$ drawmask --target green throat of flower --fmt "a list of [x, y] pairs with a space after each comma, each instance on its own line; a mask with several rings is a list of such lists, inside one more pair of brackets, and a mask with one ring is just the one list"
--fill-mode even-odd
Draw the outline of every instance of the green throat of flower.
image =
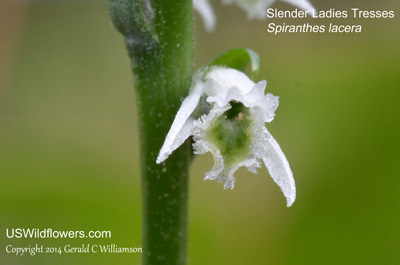
[[230, 101], [231, 108], [212, 121], [206, 133], [207, 140], [217, 147], [224, 158], [224, 163], [228, 168], [232, 168], [235, 164], [248, 158], [250, 154], [252, 147], [251, 137], [253, 133], [252, 126], [253, 122], [250, 115], [250, 110], [241, 103], [234, 101]]

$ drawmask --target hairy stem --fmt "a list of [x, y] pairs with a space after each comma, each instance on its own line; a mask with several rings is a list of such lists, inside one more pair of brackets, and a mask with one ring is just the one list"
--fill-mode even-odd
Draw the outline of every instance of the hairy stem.
[[127, 50], [132, 61], [132, 68], [137, 94], [140, 132], [143, 205], [143, 256], [142, 263], [147, 265], [164, 264], [186, 264], [188, 197], [188, 170], [190, 162], [190, 144], [186, 143], [169, 157], [167, 161], [159, 165], [155, 164], [156, 158], [175, 115], [181, 103], [181, 98], [186, 96], [191, 82], [193, 54], [193, 29], [192, 0], [108, 0], [109, 10], [115, 26], [125, 37]]

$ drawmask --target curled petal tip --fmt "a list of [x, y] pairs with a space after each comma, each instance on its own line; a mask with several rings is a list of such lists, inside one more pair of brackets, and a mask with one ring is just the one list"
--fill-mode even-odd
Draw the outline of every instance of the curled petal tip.
[[206, 31], [210, 32], [214, 31], [216, 23], [216, 17], [213, 10], [211, 5], [208, 0], [193, 0], [193, 6], [196, 11], [200, 14], [203, 20]]
[[293, 204], [296, 198], [296, 196], [295, 191], [293, 196], [286, 197], [287, 203], [287, 207], [291, 207]]
[[159, 164], [163, 162], [166, 158], [164, 158], [159, 155], [156, 160], [156, 163]]
[[307, 11], [312, 12], [314, 8], [312, 4], [309, 1], [305, 0], [281, 0], [288, 3], [292, 5], [305, 11]]

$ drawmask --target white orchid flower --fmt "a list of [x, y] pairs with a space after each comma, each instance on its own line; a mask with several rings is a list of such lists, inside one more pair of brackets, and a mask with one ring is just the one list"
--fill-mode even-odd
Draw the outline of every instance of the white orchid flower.
[[[205, 174], [205, 180], [216, 180], [224, 184], [224, 188], [233, 188], [235, 181], [234, 174], [238, 168], [244, 166], [253, 173], [257, 173], [256, 169], [262, 166], [260, 161], [263, 161], [269, 171], [271, 176], [281, 189], [287, 200], [287, 206], [290, 207], [295, 200], [296, 192], [294, 178], [288, 162], [286, 158], [278, 144], [265, 127], [265, 122], [271, 122], [275, 116], [274, 112], [278, 106], [278, 98], [269, 93], [265, 95], [266, 81], [261, 81], [256, 84], [243, 73], [237, 70], [218, 66], [210, 69], [206, 73], [199, 71], [194, 78], [189, 96], [183, 101], [157, 158], [157, 163], [161, 163], [190, 136], [193, 136], [195, 154], [202, 154], [210, 151], [214, 158], [215, 166]], [[199, 117], [194, 116], [198, 109], [207, 109], [208, 113]]]
[[[267, 13], [267, 9], [273, 5], [276, 0], [222, 0], [222, 3], [227, 4], [235, 4], [237, 5], [247, 12], [247, 17], [250, 19], [257, 19], [262, 20], [266, 19]], [[202, 17], [207, 31], [212, 31], [215, 29], [216, 19], [211, 5], [208, 0], [193, 0], [193, 6], [195, 10], [199, 12]], [[311, 13], [314, 8], [312, 4], [307, 0], [281, 0], [303, 10]]]

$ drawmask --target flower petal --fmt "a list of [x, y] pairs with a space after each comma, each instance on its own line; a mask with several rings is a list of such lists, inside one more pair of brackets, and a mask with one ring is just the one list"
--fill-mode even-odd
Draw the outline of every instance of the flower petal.
[[[262, 20], [266, 19], [267, 15], [267, 9], [274, 4], [275, 0], [223, 0], [223, 4], [232, 4], [234, 3], [240, 7], [247, 12], [247, 17], [250, 19], [257, 19]], [[311, 12], [314, 8], [309, 1], [305, 0], [281, 0], [301, 9]]]
[[184, 100], [181, 106], [176, 115], [173, 123], [167, 135], [163, 145], [161, 149], [157, 158], [156, 163], [159, 164], [165, 160], [169, 155], [181, 145], [182, 145], [187, 138], [193, 133], [193, 127], [194, 119], [190, 116], [198, 105], [202, 92], [202, 83], [196, 83], [195, 86], [190, 93]]
[[[221, 108], [217, 107], [211, 109], [210, 113], [202, 116], [199, 120], [195, 121], [195, 131], [193, 137], [194, 141], [193, 146], [195, 154], [203, 154], [209, 152], [213, 153], [214, 161], [214, 165], [212, 169], [205, 174], [205, 180], [212, 180], [217, 179], [219, 182], [224, 183], [224, 179], [221, 175], [224, 169], [224, 161], [223, 157], [218, 149], [213, 144], [206, 140], [206, 132], [211, 121], [217, 117], [223, 114], [226, 110], [230, 109], [230, 105], [228, 105]], [[228, 185], [233, 187], [234, 184], [231, 185], [231, 181]]]
[[270, 138], [265, 147], [266, 151], [266, 155], [263, 160], [271, 176], [280, 188], [287, 200], [287, 207], [291, 206], [295, 200], [296, 196], [296, 190], [294, 178], [288, 162], [279, 145], [265, 127], [264, 128], [265, 133], [269, 134]]
[[223, 0], [224, 5], [225, 4], [232, 4], [234, 3], [247, 12], [247, 15], [248, 19], [257, 19], [262, 20], [266, 19], [266, 14], [267, 16], [266, 10], [276, 1], [274, 0]]
[[261, 167], [260, 159], [266, 155], [265, 142], [269, 141], [270, 135], [263, 132], [264, 125], [263, 116], [260, 109], [250, 109], [248, 113], [244, 108], [241, 121], [236, 121], [234, 117], [228, 118], [224, 113], [232, 108], [229, 102], [226, 106], [222, 107], [215, 105], [209, 114], [202, 116], [199, 120], [195, 122], [195, 128], [193, 136], [194, 142], [193, 146], [195, 154], [203, 154], [210, 151], [213, 156], [214, 164], [212, 169], [205, 174], [205, 180], [216, 180], [224, 185], [224, 189], [229, 188], [233, 189], [235, 184], [235, 178], [234, 174], [239, 168], [244, 166], [253, 173], [257, 173], [257, 168]]
[[196, 11], [200, 14], [203, 19], [204, 25], [206, 30], [209, 32], [213, 31], [215, 29], [216, 21], [216, 17], [212, 8], [208, 0], [193, 0], [193, 6]]
[[233, 99], [239, 101], [243, 101], [243, 95], [245, 95], [251, 91], [256, 84], [248, 78], [244, 73], [235, 69], [220, 67], [215, 67], [206, 75], [206, 81], [204, 87], [204, 92], [208, 95], [207, 102], [212, 103], [216, 103], [220, 107], [225, 106], [229, 101]]

